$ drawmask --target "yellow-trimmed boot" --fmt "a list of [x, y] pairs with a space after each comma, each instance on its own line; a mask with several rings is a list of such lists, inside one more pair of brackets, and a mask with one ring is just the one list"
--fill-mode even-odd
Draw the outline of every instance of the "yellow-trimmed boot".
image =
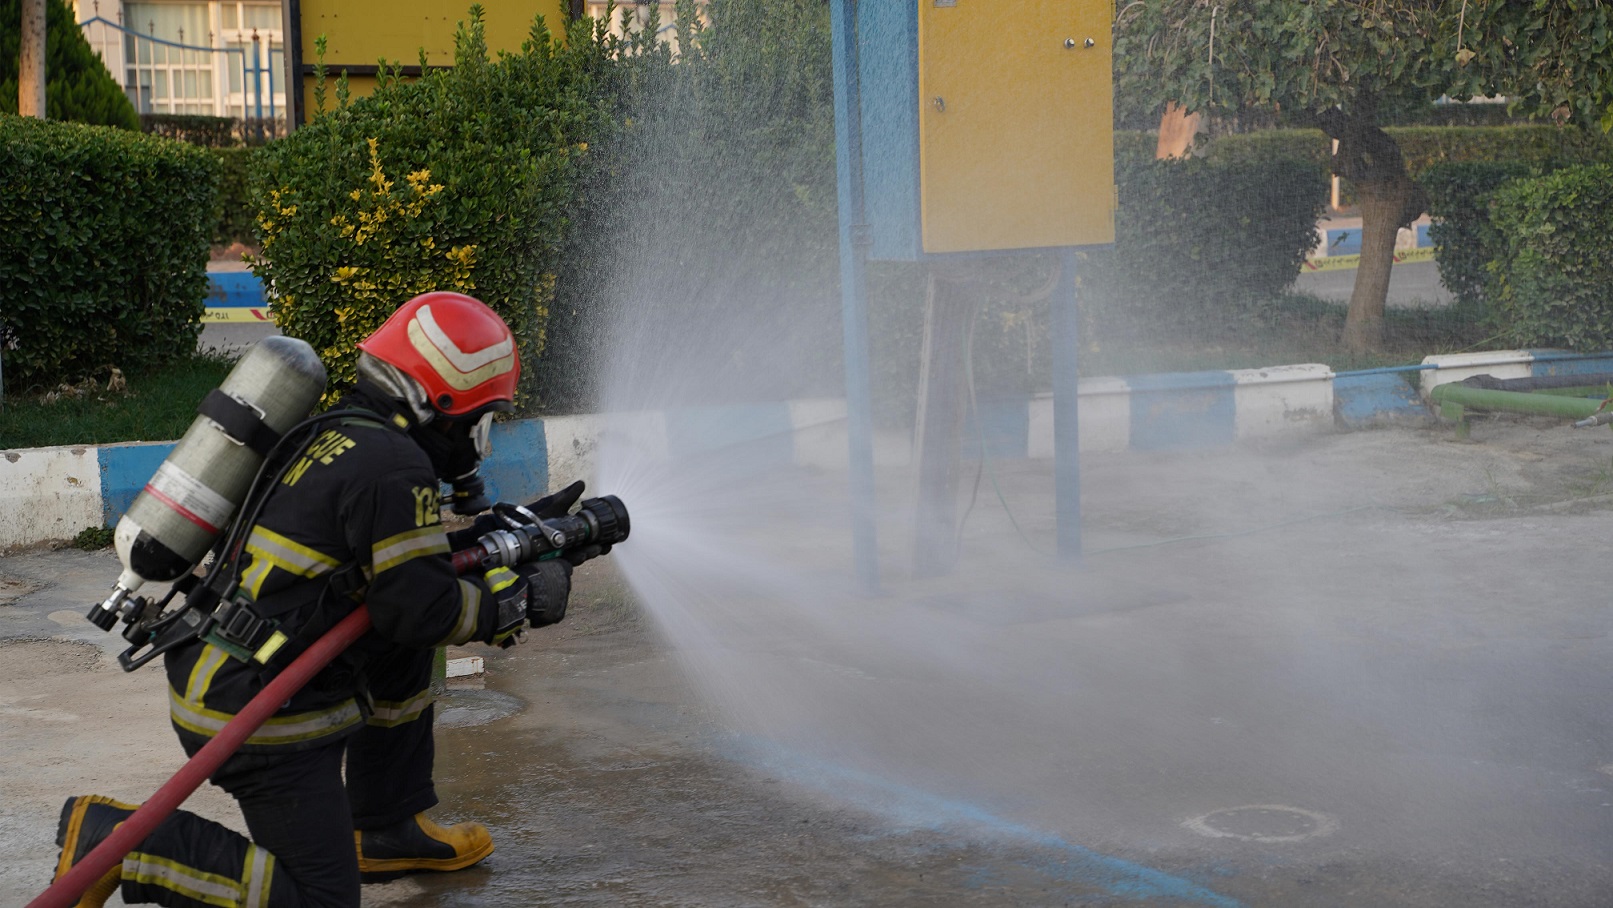
[[355, 843], [361, 876], [366, 883], [386, 880], [408, 873], [424, 871], [453, 871], [468, 867], [486, 858], [494, 849], [492, 838], [486, 827], [478, 823], [466, 822], [447, 827], [440, 826], [421, 813], [392, 826], [376, 830], [355, 830]]
[[[61, 850], [53, 881], [61, 878], [78, 862], [113, 832], [115, 828], [135, 812], [138, 806], [123, 803], [100, 795], [87, 795], [69, 798], [64, 804], [59, 821], [56, 841]], [[122, 859], [90, 886], [75, 904], [76, 908], [101, 908], [121, 884]]]

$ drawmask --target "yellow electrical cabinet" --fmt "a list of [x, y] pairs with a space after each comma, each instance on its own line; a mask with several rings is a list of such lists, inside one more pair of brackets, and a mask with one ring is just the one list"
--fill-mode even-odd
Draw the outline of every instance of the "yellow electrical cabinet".
[[939, 254], [1111, 244], [1115, 203], [1113, 174], [1111, 1], [1107, 0], [867, 0], [857, 5], [859, 94], [867, 234], [871, 259], [912, 261]]
[[1069, 0], [920, 0], [918, 21], [919, 141], [923, 249], [928, 253], [1088, 245], [1112, 242], [1114, 207], [1110, 3]]

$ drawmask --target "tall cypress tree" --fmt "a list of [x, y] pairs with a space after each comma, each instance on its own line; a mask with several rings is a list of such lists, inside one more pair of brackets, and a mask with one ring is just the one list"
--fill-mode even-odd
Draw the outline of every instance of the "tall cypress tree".
[[[62, 0], [47, 0], [46, 113], [50, 119], [114, 126], [139, 131], [140, 121], [134, 107], [86, 40], [72, 13]], [[14, 114], [18, 113], [18, 90], [21, 8], [20, 0], [0, 0], [0, 112]]]

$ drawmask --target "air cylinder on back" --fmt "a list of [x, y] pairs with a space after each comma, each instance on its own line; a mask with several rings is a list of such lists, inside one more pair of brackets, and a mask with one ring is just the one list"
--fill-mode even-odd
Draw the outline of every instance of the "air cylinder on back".
[[[310, 344], [294, 338], [275, 336], [259, 341], [239, 361], [212, 398], [225, 404], [224, 410], [198, 416], [119, 521], [113, 543], [124, 568], [109, 598], [91, 611], [90, 620], [110, 630], [126, 597], [146, 582], [170, 582], [191, 570], [204, 556], [246, 494], [263, 461], [263, 429], [278, 437], [307, 416], [325, 389], [326, 371]], [[233, 422], [226, 413], [260, 423], [261, 427]], [[248, 438], [250, 428], [258, 428], [259, 438]]]

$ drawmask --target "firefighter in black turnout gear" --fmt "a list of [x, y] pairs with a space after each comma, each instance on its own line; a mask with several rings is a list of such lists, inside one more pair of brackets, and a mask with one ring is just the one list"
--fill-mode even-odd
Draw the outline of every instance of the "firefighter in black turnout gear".
[[[466, 295], [438, 292], [411, 299], [362, 344], [357, 386], [337, 406], [348, 414], [328, 423], [288, 461], [246, 538], [237, 586], [256, 617], [272, 616], [289, 640], [264, 667], [201, 639], [165, 655], [172, 722], [187, 753], [195, 755], [282, 667], [359, 604], [368, 603], [374, 628], [285, 703], [211, 778], [238, 801], [252, 839], [182, 810], [167, 818], [84, 896], [81, 905], [100, 906], [120, 885], [125, 902], [183, 906], [359, 906], [361, 881], [409, 872], [458, 870], [476, 863], [494, 851], [489, 831], [477, 822], [440, 827], [424, 813], [438, 803], [433, 784], [433, 700], [429, 686], [434, 647], [478, 641], [503, 647], [515, 643], [526, 625], [553, 623], [564, 615], [571, 565], [559, 559], [459, 578], [449, 554], [489, 528], [480, 522], [459, 540], [440, 525], [440, 485], [447, 480], [473, 506], [493, 412], [511, 409], [519, 368], [511, 331], [491, 309]], [[60, 877], [136, 808], [90, 794], [67, 800], [58, 829]], [[538, 518], [564, 516], [583, 489], [579, 483], [527, 506]]]

